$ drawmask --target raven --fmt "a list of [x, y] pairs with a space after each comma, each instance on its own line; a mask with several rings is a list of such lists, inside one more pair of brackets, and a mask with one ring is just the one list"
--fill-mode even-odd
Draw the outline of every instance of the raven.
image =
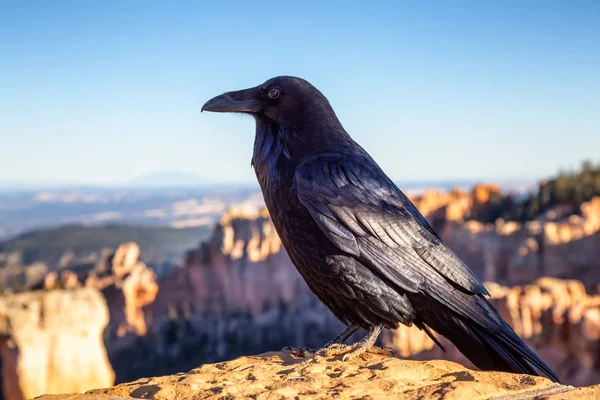
[[[449, 339], [478, 368], [544, 376], [558, 383], [557, 376], [518, 336], [485, 298], [489, 293], [478, 278], [442, 240], [413, 204], [360, 145], [353, 140], [343, 127], [326, 97], [306, 80], [291, 76], [278, 76], [256, 87], [224, 93], [203, 104], [202, 111], [245, 113], [254, 116], [256, 128], [252, 163], [275, 228], [290, 258], [312, 291], [347, 327], [320, 351], [327, 355], [344, 355], [345, 361], [366, 352], [382, 352], [374, 344], [383, 328], [396, 329], [400, 324], [414, 325], [424, 331], [441, 347], [432, 330]], [[367, 336], [353, 344], [342, 343], [360, 327], [369, 331]]]

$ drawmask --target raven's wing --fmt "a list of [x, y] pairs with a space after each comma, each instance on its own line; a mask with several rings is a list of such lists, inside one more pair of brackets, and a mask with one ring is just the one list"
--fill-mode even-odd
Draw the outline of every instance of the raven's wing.
[[[295, 184], [300, 201], [308, 210], [322, 231], [338, 248], [359, 260], [375, 273], [408, 293], [411, 300], [418, 303], [418, 314], [414, 322], [428, 333], [428, 326], [448, 338], [476, 365], [483, 369], [493, 369], [546, 376], [557, 383], [556, 375], [518, 336], [482, 295], [490, 295], [481, 282], [463, 262], [445, 245], [416, 208], [366, 153], [354, 149], [351, 156], [338, 152], [330, 152], [310, 157], [296, 169]], [[441, 303], [447, 310], [438, 307]]]
[[338, 248], [364, 262], [381, 275], [408, 292], [426, 292], [446, 304], [442, 298], [448, 283], [464, 292], [489, 295], [482, 283], [474, 274], [442, 241], [418, 210], [368, 155], [356, 153], [351, 157], [342, 153], [328, 152], [309, 158], [298, 167], [295, 174], [295, 183], [300, 201], [305, 206], [324, 233]]

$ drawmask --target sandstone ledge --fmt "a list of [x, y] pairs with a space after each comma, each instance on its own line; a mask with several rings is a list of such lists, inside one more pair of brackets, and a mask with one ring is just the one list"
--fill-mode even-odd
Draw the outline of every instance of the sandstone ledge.
[[92, 390], [83, 395], [43, 395], [39, 400], [112, 400], [132, 398], [164, 400], [253, 398], [269, 400], [289, 398], [304, 399], [381, 399], [385, 398], [404, 399], [482, 399], [513, 400], [530, 398], [561, 399], [575, 399], [600, 398], [600, 385], [586, 388], [578, 388], [555, 384], [543, 378], [524, 375], [470, 370], [456, 363], [445, 361], [413, 361], [368, 354], [351, 362], [342, 362], [339, 357], [318, 357], [306, 359], [295, 358], [286, 352], [272, 352], [255, 356], [241, 357], [231, 361], [204, 365], [191, 371], [170, 376], [147, 378], [105, 389]]

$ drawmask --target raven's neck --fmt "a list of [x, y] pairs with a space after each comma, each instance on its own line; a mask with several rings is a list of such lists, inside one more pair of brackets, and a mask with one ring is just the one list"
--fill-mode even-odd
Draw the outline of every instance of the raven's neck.
[[311, 125], [305, 122], [300, 126], [276, 124], [273, 120], [256, 117], [256, 132], [252, 162], [261, 186], [272, 184], [289, 185], [292, 181], [296, 168], [307, 156], [326, 149], [341, 148], [354, 142], [343, 128], [335, 116], [329, 118], [312, 118], [307, 121], [316, 120], [320, 123]]
[[285, 128], [274, 123], [265, 122], [257, 119], [256, 124], [256, 132], [252, 159], [252, 163], [258, 178], [260, 185], [264, 188], [271, 185], [286, 185], [291, 183], [295, 169], [288, 144], [285, 138]]

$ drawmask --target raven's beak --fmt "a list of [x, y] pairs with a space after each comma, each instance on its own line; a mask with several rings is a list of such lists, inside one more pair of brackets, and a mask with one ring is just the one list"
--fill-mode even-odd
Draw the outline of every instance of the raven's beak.
[[206, 102], [200, 111], [225, 112], [231, 112], [254, 113], [259, 111], [263, 108], [263, 103], [258, 88], [251, 88], [242, 90], [229, 92], [215, 97]]

